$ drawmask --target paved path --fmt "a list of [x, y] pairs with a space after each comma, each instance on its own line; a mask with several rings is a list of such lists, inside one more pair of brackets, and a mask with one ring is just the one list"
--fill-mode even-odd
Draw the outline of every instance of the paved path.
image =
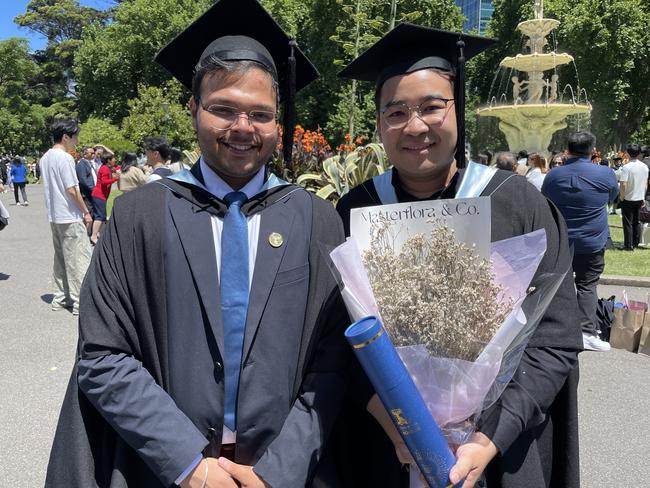
[[[0, 233], [0, 294], [3, 298], [0, 313], [0, 487], [32, 488], [42, 486], [55, 425], [75, 354], [77, 327], [75, 318], [67, 311], [52, 312], [48, 303], [51, 299], [51, 271], [53, 250], [43, 202], [42, 185], [27, 185], [31, 205], [27, 208], [10, 205], [14, 198], [8, 193], [0, 196], [12, 215], [10, 226]], [[650, 464], [647, 459], [650, 448], [650, 358], [615, 350], [609, 353], [582, 353], [581, 360], [580, 406], [582, 486], [586, 488], [609, 488], [616, 485], [631, 488], [646, 488], [650, 486]], [[604, 286], [600, 291], [601, 296], [620, 294], [621, 286]], [[650, 289], [644, 288], [628, 288], [630, 297], [643, 298]]]

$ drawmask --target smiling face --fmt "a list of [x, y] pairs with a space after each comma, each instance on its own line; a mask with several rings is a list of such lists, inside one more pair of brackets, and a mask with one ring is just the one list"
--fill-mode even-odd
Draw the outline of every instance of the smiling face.
[[270, 158], [277, 145], [278, 137], [277, 127], [274, 122], [265, 130], [261, 130], [249, 122], [249, 117], [245, 114], [239, 114], [231, 128], [224, 130], [217, 127], [224, 125], [217, 112], [213, 114], [204, 108], [217, 105], [231, 108], [238, 112], [264, 111], [269, 112], [277, 112], [276, 91], [270, 74], [258, 68], [251, 68], [242, 73], [227, 74], [219, 72], [208, 74], [204, 77], [201, 86], [201, 100], [197, 102], [193, 97], [190, 102], [193, 123], [205, 163], [212, 169], [234, 189], [239, 189], [247, 183]]
[[[431, 185], [436, 186], [439, 179], [443, 187], [455, 170], [454, 160], [457, 138], [456, 116], [453, 103], [449, 101], [449, 109], [441, 123], [433, 125], [426, 124], [415, 112], [411, 112], [411, 117], [406, 126], [398, 129], [390, 127], [383, 119], [383, 115], [378, 115], [377, 122], [384, 147], [391, 162], [397, 169], [401, 177], [417, 180], [422, 179], [436, 181]], [[379, 101], [379, 109], [400, 102], [412, 107], [418, 106], [424, 101], [430, 98], [454, 99], [453, 86], [449, 78], [434, 70], [425, 69], [390, 78], [382, 86]], [[440, 188], [431, 188], [432, 192]]]

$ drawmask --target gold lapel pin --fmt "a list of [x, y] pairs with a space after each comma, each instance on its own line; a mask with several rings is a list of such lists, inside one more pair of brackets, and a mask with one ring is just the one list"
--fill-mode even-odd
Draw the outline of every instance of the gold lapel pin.
[[276, 232], [274, 232], [270, 234], [268, 239], [271, 246], [275, 248], [282, 246], [283, 242], [283, 236]]

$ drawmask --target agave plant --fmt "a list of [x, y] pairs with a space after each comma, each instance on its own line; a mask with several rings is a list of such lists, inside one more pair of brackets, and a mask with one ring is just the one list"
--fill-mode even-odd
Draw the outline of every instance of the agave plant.
[[324, 160], [322, 164], [323, 169], [322, 173], [306, 173], [301, 175], [296, 179], [296, 183], [308, 190], [314, 192], [321, 198], [336, 202], [353, 188], [367, 180], [389, 169], [390, 165], [382, 144], [378, 143], [371, 143], [358, 147], [349, 153], [333, 156]]
[[192, 166], [197, 163], [200, 158], [201, 154], [199, 150], [195, 149], [191, 151], [187, 150], [184, 150], [183, 153], [189, 165]]

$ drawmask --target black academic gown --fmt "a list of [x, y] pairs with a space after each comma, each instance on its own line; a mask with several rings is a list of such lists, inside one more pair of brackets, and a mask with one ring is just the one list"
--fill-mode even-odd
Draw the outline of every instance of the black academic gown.
[[[562, 283], [546, 314], [530, 340], [515, 376], [497, 403], [483, 413], [477, 428], [493, 440], [501, 452], [486, 469], [487, 488], [579, 488], [577, 401], [577, 352], [583, 348], [572, 277], [568, 274]], [[393, 447], [379, 425], [364, 409], [373, 391], [362, 375], [347, 401], [335, 432], [338, 448], [326, 454], [337, 459], [339, 470], [328, 474], [341, 486], [350, 487], [396, 488], [408, 486], [408, 472], [398, 461]], [[559, 262], [570, 263], [566, 226], [558, 210], [522, 177], [508, 172], [498, 171], [482, 195], [491, 195], [492, 219], [491, 226], [492, 242], [544, 228], [547, 234], [547, 250], [535, 277], [546, 271], [558, 271]], [[341, 199], [337, 207], [349, 236], [350, 209], [382, 204], [371, 180], [353, 190]], [[393, 170], [392, 181], [399, 203], [418, 200], [402, 189], [398, 174]], [[453, 198], [460, 180], [458, 173], [447, 188], [427, 199]], [[355, 371], [362, 371], [357, 363]]]
[[[208, 455], [218, 455], [223, 425], [223, 335], [216, 264], [210, 215], [224, 216], [225, 204], [197, 186], [161, 179], [116, 199], [111, 220], [98, 243], [82, 289], [77, 360], [66, 392], [51, 453], [45, 486], [50, 487], [145, 487], [170, 486], [183, 469], [169, 469], [165, 451], [146, 438], [159, 395], [149, 387], [144, 397], [153, 398], [154, 406], [133, 395], [119, 395], [126, 382], [114, 385], [95, 370], [83, 377], [86, 394], [80, 390], [79, 365], [103, 358], [138, 361], [159, 389], [174, 402], [194, 434], [194, 443]], [[261, 213], [260, 234], [246, 326], [238, 400], [236, 461], [256, 468], [275, 488], [304, 486], [312, 476], [337, 415], [345, 388], [344, 374], [350, 354], [342, 332], [349, 322], [335, 282], [319, 246], [336, 247], [344, 238], [340, 219], [330, 204], [293, 185], [275, 187], [248, 201], [242, 208], [245, 214]], [[136, 404], [135, 419], [118, 419], [120, 405]], [[272, 245], [268, 237], [273, 231], [283, 236], [283, 243]], [[178, 466], [187, 466], [194, 455], [190, 451]], [[163, 423], [153, 427], [164, 431], [172, 427]], [[197, 164], [192, 172], [201, 181]], [[114, 390], [115, 396], [100, 393]], [[174, 440], [174, 432], [164, 434]]]

